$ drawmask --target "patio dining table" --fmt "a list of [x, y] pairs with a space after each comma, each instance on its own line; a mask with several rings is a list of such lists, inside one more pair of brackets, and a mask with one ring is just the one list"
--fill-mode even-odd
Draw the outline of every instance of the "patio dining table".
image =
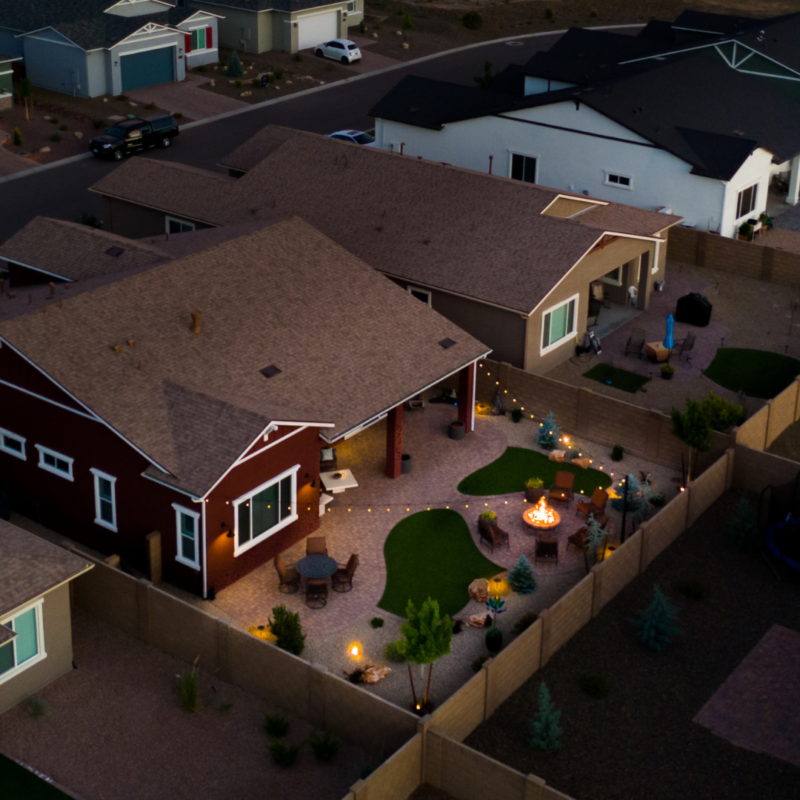
[[315, 554], [304, 557], [294, 565], [298, 572], [304, 577], [312, 579], [326, 579], [335, 573], [338, 568], [336, 560], [326, 555], [319, 554]]

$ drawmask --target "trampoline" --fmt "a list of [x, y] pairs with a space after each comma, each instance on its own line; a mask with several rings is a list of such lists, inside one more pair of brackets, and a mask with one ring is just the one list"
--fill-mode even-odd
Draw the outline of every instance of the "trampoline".
[[767, 546], [771, 553], [790, 568], [800, 571], [800, 517], [788, 518], [774, 523], [767, 528], [765, 538]]

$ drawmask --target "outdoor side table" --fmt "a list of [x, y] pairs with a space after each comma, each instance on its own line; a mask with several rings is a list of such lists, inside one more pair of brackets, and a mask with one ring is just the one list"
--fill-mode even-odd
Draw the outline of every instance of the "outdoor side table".
[[298, 572], [304, 577], [312, 579], [325, 579], [331, 576], [338, 568], [337, 562], [331, 557], [319, 554], [306, 556], [300, 560], [294, 565]]
[[672, 351], [669, 349], [664, 347], [662, 342], [645, 343], [643, 350], [644, 354], [653, 360], [659, 362], [667, 361]]
[[334, 494], [340, 493], [351, 488], [357, 488], [358, 484], [351, 471], [347, 469], [326, 472], [320, 473], [320, 480], [325, 490]]

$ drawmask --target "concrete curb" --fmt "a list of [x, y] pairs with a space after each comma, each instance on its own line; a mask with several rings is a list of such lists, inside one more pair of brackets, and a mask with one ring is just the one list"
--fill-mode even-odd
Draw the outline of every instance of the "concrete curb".
[[[181, 126], [182, 131], [191, 129], [244, 114], [332, 88], [362, 80], [476, 48], [508, 42], [566, 33], [568, 29], [561, 29], [507, 37], [499, 39], [483, 41], [436, 53], [406, 62], [402, 62], [367, 73], [358, 74], [332, 83], [314, 87], [281, 97], [275, 98], [193, 122]], [[0, 185], [10, 181], [93, 157], [91, 153], [87, 153], [71, 157], [0, 178]], [[643, 23], [597, 26], [589, 30], [614, 30], [640, 28], [644, 27]]]

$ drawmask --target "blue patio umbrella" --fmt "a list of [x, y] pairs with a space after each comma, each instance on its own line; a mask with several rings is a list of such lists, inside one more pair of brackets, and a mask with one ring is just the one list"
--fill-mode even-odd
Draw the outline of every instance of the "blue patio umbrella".
[[674, 318], [672, 314], [669, 314], [666, 321], [666, 334], [662, 344], [665, 348], [670, 350], [674, 348], [674, 338], [673, 334]]

